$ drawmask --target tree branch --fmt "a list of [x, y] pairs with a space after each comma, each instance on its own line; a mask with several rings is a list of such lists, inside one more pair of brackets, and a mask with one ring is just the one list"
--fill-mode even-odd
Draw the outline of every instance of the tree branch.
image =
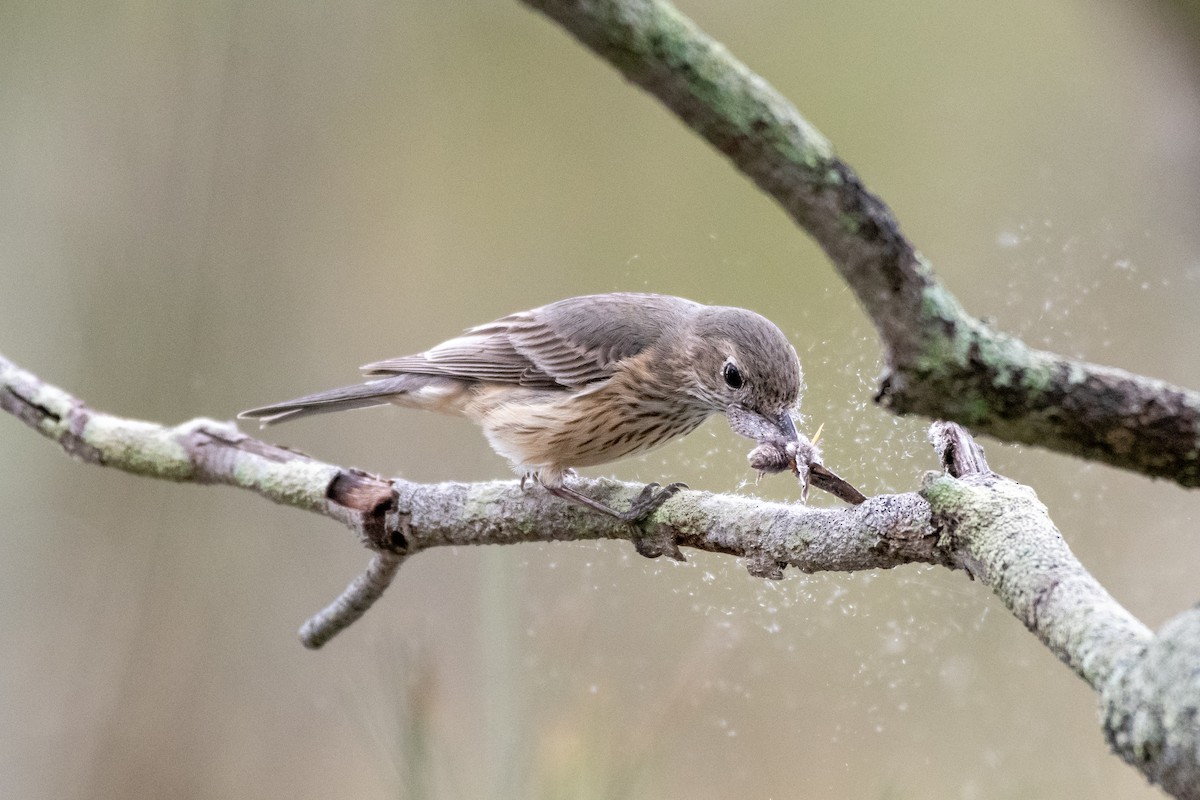
[[[868, 191], [827, 142], [784, 98], [668, 4], [657, 0], [528, 0], [666, 105], [775, 199], [824, 248], [876, 324], [885, 344], [888, 370], [877, 399], [898, 412], [948, 416], [1004, 439], [1038, 444], [1191, 486], [1200, 485], [1200, 394], [1142, 377], [1034, 350], [968, 316], [903, 234], [887, 206]], [[979, 447], [958, 426], [937, 424], [930, 433], [947, 474], [927, 479], [918, 492], [876, 497], [850, 509], [823, 510], [687, 491], [668, 502], [645, 523], [646, 533], [687, 547], [743, 557], [751, 574], [778, 579], [788, 565], [806, 572], [886, 568], [927, 562], [965, 571], [992, 589], [1010, 611], [1099, 694], [1106, 735], [1117, 753], [1179, 798], [1200, 798], [1200, 611], [1188, 611], [1154, 635], [1115, 601], [1075, 559], [1032, 490], [991, 473]], [[301, 629], [305, 645], [317, 647], [355, 620], [381, 595], [406, 559], [431, 546], [633, 537], [634, 528], [509, 482], [418, 484], [331, 465], [247, 436], [230, 424], [201, 419], [169, 427], [102, 414], [0, 357], [0, 407], [86, 462], [177, 482], [226, 484], [341, 521], [373, 552], [367, 571]], [[589, 493], [614, 505], [634, 497], [641, 486], [592, 480]]]
[[991, 473], [980, 447], [956, 424], [934, 423], [930, 437], [949, 475], [928, 481], [921, 494], [931, 503], [933, 524], [958, 543], [944, 543], [956, 554], [955, 563], [992, 587], [1012, 613], [1098, 693], [1105, 736], [1115, 752], [1177, 798], [1200, 798], [1200, 669], [1200, 609], [1190, 609], [1166, 624], [1156, 636], [1120, 606], [1075, 559], [1032, 490]]
[[[635, 528], [538, 491], [524, 491], [517, 482], [419, 484], [319, 462], [303, 454], [249, 437], [230, 424], [201, 418], [172, 427], [100, 413], [0, 356], [0, 406], [82, 461], [164, 480], [237, 486], [276, 502], [327, 516], [348, 526], [380, 558], [334, 603], [303, 626], [302, 640], [315, 648], [355, 620], [380, 596], [403, 559], [429, 547], [561, 540], [632, 539]], [[644, 526], [644, 533], [696, 549], [744, 557], [753, 574], [779, 578], [787, 564], [807, 572], [885, 568], [916, 562], [950, 565], [929, 526], [927, 505], [915, 495], [880, 496], [846, 511], [831, 511], [688, 491], [666, 503]], [[643, 486], [609, 481], [582, 481], [590, 496], [613, 505], [627, 504]]]
[[[1177, 719], [1199, 719], [1200, 612], [1187, 612], [1156, 636], [1119, 605], [1076, 560], [1032, 490], [991, 473], [979, 447], [960, 426], [938, 423], [930, 435], [948, 474], [928, 478], [919, 492], [871, 497], [860, 505], [831, 510], [689, 491], [672, 498], [645, 523], [645, 532], [685, 547], [742, 557], [752, 575], [780, 579], [786, 566], [806, 572], [884, 569], [910, 563], [928, 563], [965, 571], [985, 584], [1054, 653], [1100, 693], [1106, 734], [1122, 756], [1181, 798], [1200, 783], [1200, 727], [1177, 724]], [[0, 407], [85, 462], [172, 481], [237, 486], [279, 503], [330, 517], [348, 526], [373, 553], [369, 567], [335, 602], [302, 626], [301, 637], [306, 646], [319, 647], [361, 616], [384, 591], [403, 562], [423, 549], [445, 546], [598, 539], [632, 539], [634, 528], [538, 491], [524, 491], [517, 482], [419, 484], [332, 465], [242, 434], [233, 424], [200, 419], [170, 427], [103, 414], [0, 357]], [[613, 505], [633, 498], [641, 485], [591, 480], [588, 493]]]
[[1072, 554], [1032, 489], [995, 474], [988, 467], [981, 449], [959, 425], [939, 422], [931, 427], [930, 438], [948, 473], [927, 481], [920, 492], [932, 505], [932, 523], [945, 539], [942, 544], [954, 553], [955, 565], [992, 587], [1012, 613], [1097, 692], [1153, 637], [1149, 629], [1120, 606]]
[[876, 400], [898, 413], [951, 419], [1003, 440], [1033, 444], [1195, 487], [1200, 485], [1200, 393], [1122, 371], [1036, 350], [970, 316], [937, 279], [928, 263], [902, 233], [892, 213], [834, 153], [833, 147], [785, 98], [669, 4], [660, 0], [523, 0], [559, 23], [580, 41], [661, 102], [695, 132], [721, 151], [820, 244], [872, 319], [884, 343], [887, 369]]

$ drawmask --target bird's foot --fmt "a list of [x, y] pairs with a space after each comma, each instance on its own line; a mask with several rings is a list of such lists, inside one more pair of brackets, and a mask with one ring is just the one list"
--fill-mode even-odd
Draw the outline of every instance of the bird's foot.
[[654, 558], [664, 555], [679, 561], [685, 560], [673, 538], [664, 526], [655, 526], [655, 532], [646, 531], [641, 525], [644, 521], [668, 500], [681, 490], [687, 488], [686, 484], [677, 482], [662, 488], [658, 483], [647, 484], [626, 511], [619, 511], [570, 487], [552, 484], [544, 486], [550, 493], [609, 516], [628, 524], [633, 528], [631, 538], [639, 554], [649, 558]]
[[664, 503], [681, 490], [688, 488], [686, 484], [681, 482], [676, 482], [663, 487], [656, 483], [651, 483], [645, 486], [639, 496], [632, 501], [629, 509], [616, 515], [621, 520], [635, 524], [639, 523], [655, 511]]
[[631, 504], [628, 510], [619, 514], [619, 518], [636, 527], [631, 538], [637, 552], [644, 557], [657, 558], [664, 555], [676, 561], [686, 560], [670, 532], [661, 526], [655, 526], [655, 531], [647, 531], [640, 527], [640, 523], [680, 490], [687, 488], [685, 484], [677, 482], [661, 488], [657, 483], [648, 484]]

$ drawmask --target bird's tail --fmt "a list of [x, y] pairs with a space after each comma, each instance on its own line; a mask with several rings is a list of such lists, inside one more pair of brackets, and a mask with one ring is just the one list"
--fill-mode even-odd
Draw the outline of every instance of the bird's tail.
[[406, 374], [394, 376], [329, 390], [308, 395], [288, 401], [244, 411], [239, 414], [239, 418], [258, 419], [264, 426], [319, 414], [370, 407], [399, 402], [403, 404], [404, 397], [425, 388], [434, 378], [427, 376]]

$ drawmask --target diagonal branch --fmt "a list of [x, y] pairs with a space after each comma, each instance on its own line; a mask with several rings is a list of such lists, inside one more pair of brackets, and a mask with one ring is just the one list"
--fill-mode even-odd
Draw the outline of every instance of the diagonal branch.
[[992, 473], [978, 444], [958, 424], [937, 422], [931, 427], [930, 438], [948, 473], [928, 481], [920, 493], [931, 503], [933, 525], [941, 531], [944, 545], [955, 554], [955, 564], [990, 586], [1018, 619], [1095, 690], [1100, 691], [1153, 636], [1147, 627], [1123, 608], [1075, 558], [1050, 519], [1049, 514], [1030, 488]]
[[784, 97], [664, 0], [523, 0], [563, 26], [579, 40], [660, 101], [696, 133], [722, 152], [821, 245], [872, 319], [884, 343], [887, 369], [876, 400], [898, 413], [951, 419], [1004, 440], [1032, 444], [1192, 486], [1200, 486], [1200, 393], [1122, 371], [1036, 350], [970, 316], [939, 282], [928, 263], [902, 233], [892, 212], [834, 152], [833, 147]]

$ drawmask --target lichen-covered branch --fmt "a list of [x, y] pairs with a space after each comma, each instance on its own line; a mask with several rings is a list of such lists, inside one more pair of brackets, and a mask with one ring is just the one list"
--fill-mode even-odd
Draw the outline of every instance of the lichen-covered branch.
[[978, 445], [956, 424], [934, 423], [930, 438], [949, 473], [926, 481], [920, 492], [930, 502], [933, 521], [957, 565], [993, 588], [1011, 612], [1093, 688], [1099, 691], [1128, 660], [1134, 657], [1153, 636], [1147, 627], [1124, 609], [1075, 558], [1032, 489], [992, 473]]
[[[909, 563], [952, 564], [930, 529], [927, 505], [916, 495], [881, 496], [844, 511], [828, 511], [805, 506], [763, 503], [751, 498], [684, 492], [669, 501], [638, 530], [532, 488], [524, 491], [516, 481], [427, 485], [380, 477], [326, 463], [243, 434], [233, 424], [200, 419], [171, 427], [104, 414], [0, 357], [0, 409], [8, 411], [82, 461], [172, 481], [230, 485], [250, 490], [275, 502], [326, 515], [347, 525], [379, 558], [336, 602], [305, 625], [301, 638], [310, 646], [319, 646], [359, 616], [381, 595], [405, 557], [435, 546], [567, 540], [657, 538], [689, 547], [744, 557], [753, 573], [777, 578], [787, 564], [808, 572], [888, 568]], [[626, 505], [643, 487], [611, 481], [591, 481], [584, 485], [590, 496], [617, 506]]]
[[1166, 623], [1152, 640], [1148, 641], [1116, 669], [1101, 690], [1101, 715], [1106, 738], [1116, 752], [1177, 798], [1197, 800], [1200, 796], [1200, 681], [1200, 609], [1192, 608]]
[[0, 355], [0, 407], [53, 441], [79, 460], [144, 476], [179, 482], [232, 485], [247, 489], [277, 503], [319, 513], [346, 524], [377, 549], [403, 551], [406, 546], [399, 531], [388, 529], [387, 519], [396, 502], [396, 492], [391, 483], [359, 471], [319, 462], [295, 451], [263, 442], [241, 433], [233, 423], [197, 419], [172, 427], [119, 417], [92, 410], [79, 399], [21, 369]]
[[784, 97], [664, 0], [523, 0], [551, 18], [661, 102], [776, 201], [824, 249], [875, 324], [884, 343], [887, 369], [877, 400], [898, 413], [950, 419], [1005, 440], [1033, 444], [1174, 481], [1189, 487], [1200, 486], [1200, 393], [1121, 371], [1035, 350], [971, 317], [938, 281], [928, 263], [902, 233], [893, 214], [835, 154], [832, 146]]
[[1116, 753], [1176, 798], [1200, 799], [1200, 621], [1200, 609], [1190, 609], [1169, 622], [1156, 635], [1119, 605], [1074, 557], [1031, 489], [991, 473], [980, 447], [958, 425], [934, 423], [930, 437], [949, 474], [929, 480], [920, 492], [931, 505], [931, 517], [958, 565], [990, 586], [1015, 616], [1098, 693], [1105, 735]]
[[[993, 589], [1004, 604], [1059, 657], [1102, 694], [1107, 734], [1120, 754], [1165, 786], [1200, 785], [1200, 727], [1179, 728], [1180, 714], [1195, 714], [1200, 691], [1193, 664], [1200, 663], [1200, 635], [1194, 611], [1156, 637], [1119, 605], [1075, 559], [1032, 490], [991, 473], [982, 452], [961, 426], [936, 424], [931, 437], [948, 474], [927, 481], [920, 492], [872, 497], [859, 505], [830, 510], [698, 492], [682, 492], [663, 505], [636, 533], [671, 543], [662, 552], [681, 546], [742, 557], [753, 576], [779, 579], [787, 566], [807, 572], [889, 568], [910, 563], [929, 563], [966, 571]], [[0, 357], [0, 407], [85, 462], [172, 481], [230, 485], [249, 490], [275, 502], [322, 514], [348, 525], [373, 552], [369, 567], [336, 601], [305, 624], [300, 634], [307, 647], [318, 647], [359, 618], [385, 590], [403, 562], [419, 551], [437, 546], [634, 538], [634, 526], [559, 500], [537, 489], [526, 491], [516, 482], [418, 484], [327, 464], [242, 434], [230, 423], [197, 420], [170, 427], [103, 414]], [[643, 487], [611, 481], [591, 481], [587, 493], [614, 506], [630, 500]]]

